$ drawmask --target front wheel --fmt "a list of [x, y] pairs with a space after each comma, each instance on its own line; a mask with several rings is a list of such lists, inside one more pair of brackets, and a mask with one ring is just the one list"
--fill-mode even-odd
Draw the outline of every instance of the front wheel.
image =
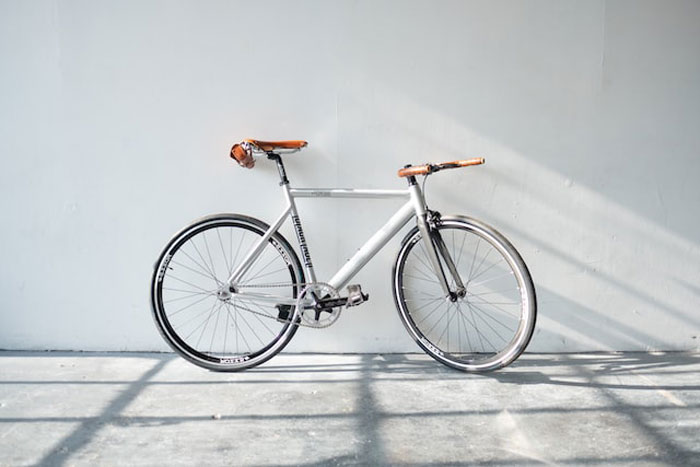
[[[468, 217], [445, 216], [434, 230], [442, 239], [445, 246], [438, 255], [449, 254], [465, 290], [453, 300], [445, 296], [427, 254], [425, 240], [416, 227], [404, 239], [393, 270], [393, 289], [395, 301], [401, 319], [411, 336], [426, 353], [443, 364], [467, 372], [491, 371], [505, 366], [512, 362], [524, 351], [533, 333], [536, 317], [536, 303], [535, 290], [528, 269], [519, 254], [507, 239], [490, 226]], [[440, 257], [451, 290], [456, 291], [456, 281], [446, 266], [445, 257]]]

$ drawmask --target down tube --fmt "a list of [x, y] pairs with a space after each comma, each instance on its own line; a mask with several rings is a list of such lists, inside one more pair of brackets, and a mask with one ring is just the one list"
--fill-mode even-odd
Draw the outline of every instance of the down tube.
[[415, 214], [415, 209], [413, 201], [408, 201], [405, 205], [390, 218], [388, 222], [367, 241], [353, 257], [349, 259], [341, 269], [330, 279], [329, 284], [338, 290], [345, 286], [364, 265], [374, 257], [377, 252], [383, 248], [386, 244]]

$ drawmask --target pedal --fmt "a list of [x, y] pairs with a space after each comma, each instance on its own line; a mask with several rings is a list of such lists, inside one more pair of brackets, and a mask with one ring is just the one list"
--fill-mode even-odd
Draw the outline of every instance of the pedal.
[[278, 311], [277, 321], [284, 323], [289, 322], [294, 307], [292, 305], [282, 304], [277, 304], [276, 307]]
[[356, 306], [361, 304], [368, 300], [369, 296], [370, 295], [362, 293], [361, 286], [358, 284], [347, 285], [348, 296], [346, 306], [349, 307]]

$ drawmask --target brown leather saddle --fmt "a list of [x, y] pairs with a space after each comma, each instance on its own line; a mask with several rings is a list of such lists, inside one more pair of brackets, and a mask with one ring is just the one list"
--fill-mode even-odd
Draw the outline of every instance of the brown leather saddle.
[[279, 149], [295, 151], [304, 148], [309, 144], [305, 141], [299, 140], [273, 141], [266, 141], [251, 139], [246, 139], [241, 143], [234, 144], [231, 150], [230, 155], [242, 166], [248, 168], [254, 168], [255, 161], [252, 155], [253, 151], [271, 152]]

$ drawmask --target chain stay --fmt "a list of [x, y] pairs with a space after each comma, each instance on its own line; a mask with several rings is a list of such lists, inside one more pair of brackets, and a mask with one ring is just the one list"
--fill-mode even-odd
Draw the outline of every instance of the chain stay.
[[[304, 288], [314, 284], [322, 284], [324, 283], [313, 282], [295, 283], [288, 282], [284, 283], [253, 284], [238, 284], [238, 289], [245, 288], [285, 288], [291, 286], [300, 286]], [[283, 320], [265, 313], [253, 310], [242, 305], [230, 303], [235, 308], [239, 308], [251, 313], [283, 323], [292, 323], [291, 319]], [[322, 326], [305, 324], [302, 320], [298, 320], [297, 325], [302, 327], [306, 327], [314, 329], [322, 329], [328, 327], [336, 321], [334, 321]]]

